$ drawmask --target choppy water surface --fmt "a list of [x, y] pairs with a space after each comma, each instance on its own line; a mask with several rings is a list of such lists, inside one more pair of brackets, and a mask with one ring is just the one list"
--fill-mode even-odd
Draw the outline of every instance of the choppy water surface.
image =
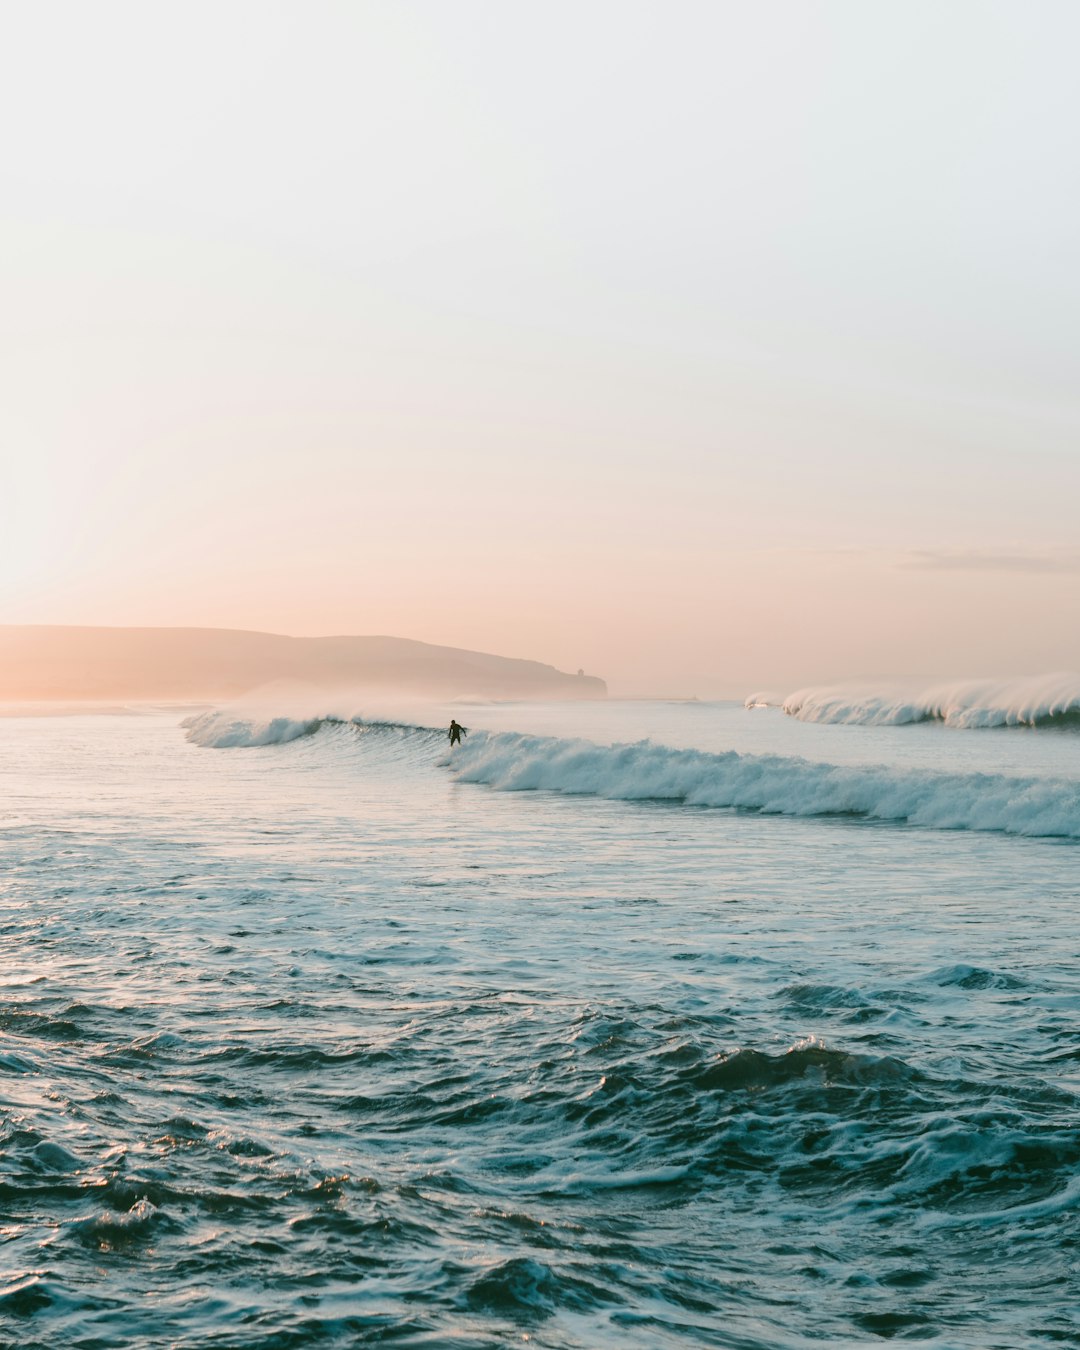
[[[507, 1346], [867, 1346], [898, 1338], [941, 1347], [1069, 1346], [1080, 1340], [1080, 978], [1076, 965], [1080, 846], [1072, 836], [1080, 743], [1075, 733], [821, 726], [739, 709], [638, 707], [601, 710], [468, 710], [477, 725], [530, 733], [517, 742], [475, 732], [453, 768], [437, 736], [409, 728], [326, 725], [288, 743], [220, 751], [186, 741], [177, 716], [0, 720], [0, 1343], [30, 1347]], [[746, 809], [686, 805], [693, 795], [633, 788], [634, 755], [601, 762], [549, 743], [561, 730], [617, 741], [631, 724], [681, 751], [757, 753], [882, 772], [940, 805], [939, 774], [955, 776], [972, 819], [904, 824], [912, 813], [800, 812], [791, 795]], [[1057, 828], [1012, 833], [978, 810], [1004, 774], [1020, 782], [1017, 810]], [[807, 772], [789, 792], [826, 790]]]

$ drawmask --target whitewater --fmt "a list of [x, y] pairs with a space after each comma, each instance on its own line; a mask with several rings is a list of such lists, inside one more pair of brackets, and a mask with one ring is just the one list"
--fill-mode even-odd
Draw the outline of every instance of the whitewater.
[[[879, 716], [889, 691], [808, 691], [797, 707], [614, 701], [603, 705], [269, 706], [0, 719], [0, 1196], [0, 1344], [45, 1347], [541, 1346], [546, 1347], [864, 1347], [897, 1338], [939, 1348], [1035, 1347], [1080, 1340], [1080, 1058], [1076, 912], [1080, 894], [1080, 744], [1062, 676], [1036, 691], [957, 685], [935, 708], [1054, 707], [1050, 717]], [[451, 753], [444, 728], [452, 713], [470, 732]]]
[[1056, 728], [1080, 726], [1080, 674], [1063, 673], [1006, 680], [981, 680], [941, 683], [919, 689], [850, 685], [805, 688], [782, 698], [764, 693], [751, 695], [746, 701], [747, 707], [778, 705], [790, 715], [804, 721], [864, 725], [901, 725], [935, 720], [955, 729], [979, 729], [1022, 726]]

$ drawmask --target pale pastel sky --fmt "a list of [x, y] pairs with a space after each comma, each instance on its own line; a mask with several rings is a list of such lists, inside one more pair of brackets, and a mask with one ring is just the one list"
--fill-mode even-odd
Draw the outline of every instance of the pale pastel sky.
[[1080, 667], [1080, 266], [1079, 6], [1072, 0], [573, 0], [350, 0], [0, 3], [0, 622], [216, 625], [300, 634], [385, 633], [545, 660], [607, 676], [615, 692], [731, 693], [874, 673], [989, 676]]

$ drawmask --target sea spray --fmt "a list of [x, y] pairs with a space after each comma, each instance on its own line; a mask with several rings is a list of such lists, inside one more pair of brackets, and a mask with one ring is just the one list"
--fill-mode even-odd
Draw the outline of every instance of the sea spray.
[[747, 708], [779, 704], [787, 714], [806, 722], [884, 726], [936, 721], [957, 729], [979, 729], [1016, 726], [1080, 726], [1080, 675], [1071, 672], [1006, 680], [965, 681], [940, 684], [915, 692], [892, 688], [867, 688], [849, 685], [804, 688], [783, 698], [758, 692], [746, 698]]
[[504, 733], [479, 733], [445, 761], [461, 781], [485, 784], [499, 791], [541, 790], [630, 801], [655, 800], [700, 807], [731, 808], [789, 816], [841, 815], [942, 829], [990, 831], [1021, 835], [1080, 839], [1080, 782], [1052, 779], [1027, 779], [985, 773], [951, 774], [873, 766], [833, 765], [784, 756], [717, 753], [665, 747], [650, 741], [604, 747], [587, 741]]

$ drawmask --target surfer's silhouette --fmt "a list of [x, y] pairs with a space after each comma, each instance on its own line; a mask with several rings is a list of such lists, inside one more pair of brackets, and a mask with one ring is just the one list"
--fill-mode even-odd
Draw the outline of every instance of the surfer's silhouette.
[[468, 734], [466, 729], [459, 725], [456, 720], [452, 719], [449, 727], [448, 734], [451, 747], [460, 744], [462, 736]]

